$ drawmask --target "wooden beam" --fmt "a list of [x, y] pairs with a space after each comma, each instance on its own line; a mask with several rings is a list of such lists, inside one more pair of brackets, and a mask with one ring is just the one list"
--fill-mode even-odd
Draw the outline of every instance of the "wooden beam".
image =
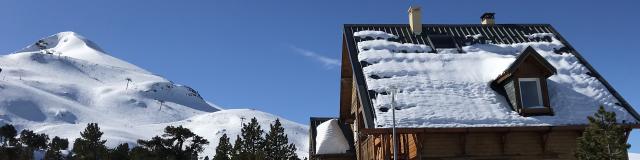
[[626, 129], [625, 132], [625, 142], [627, 142], [629, 137], [632, 130], [633, 129]]
[[417, 149], [418, 159], [422, 159], [423, 155], [422, 157], [423, 149], [422, 151], [423, 147], [423, 144], [426, 142], [423, 142], [423, 137], [422, 139], [423, 134], [417, 133], [419, 134], [414, 134], [416, 135], [417, 145]]
[[467, 139], [468, 134], [466, 131], [465, 133], [461, 133], [459, 138], [460, 142], [460, 148], [462, 155], [467, 155], [466, 149]]
[[504, 132], [502, 133], [501, 134], [501, 154], [504, 155], [505, 153], [505, 149], [509, 132]]
[[[574, 125], [570, 126], [534, 126], [512, 127], [481, 127], [459, 128], [397, 128], [397, 133], [401, 134], [412, 133], [461, 133], [494, 132], [507, 132], [530, 131], [580, 131], [584, 130], [587, 125]], [[361, 130], [363, 134], [376, 134], [380, 133], [385, 134], [392, 134], [392, 128], [365, 128]], [[623, 127], [627, 129], [640, 128], [640, 124], [636, 124], [632, 125], [624, 124]]]
[[545, 154], [527, 155], [518, 154], [510, 155], [502, 155], [498, 156], [492, 155], [473, 155], [453, 156], [445, 156], [429, 157], [429, 159], [557, 159], [559, 158], [559, 154], [555, 153], [543, 153]]
[[540, 134], [541, 140], [541, 144], [542, 152], [545, 153], [546, 153], [547, 149], [546, 151], [547, 146], [547, 142], [549, 135], [550, 131], [546, 131], [548, 132], [541, 132]]

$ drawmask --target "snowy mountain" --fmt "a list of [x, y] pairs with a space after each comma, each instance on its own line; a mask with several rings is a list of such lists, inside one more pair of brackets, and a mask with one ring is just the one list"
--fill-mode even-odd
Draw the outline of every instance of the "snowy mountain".
[[[73, 32], [62, 32], [40, 40], [41, 45], [31, 45], [13, 54], [0, 56], [0, 125], [7, 123], [13, 124], [19, 129], [25, 128], [55, 136], [67, 137], [71, 140], [76, 139], [89, 122], [98, 122], [109, 146], [113, 147], [124, 142], [135, 144], [136, 139], [147, 139], [160, 134], [167, 125], [182, 125], [209, 140], [210, 144], [202, 155], [212, 156], [219, 137], [224, 133], [229, 134], [233, 141], [240, 130], [241, 123], [255, 117], [262, 122], [263, 128], [268, 128], [268, 124], [280, 118], [290, 138], [296, 145], [300, 156], [307, 156], [307, 126], [283, 119], [274, 115], [254, 110], [242, 109], [224, 110], [204, 100], [196, 90], [184, 85], [177, 84], [120, 59], [110, 56], [91, 41]], [[40, 50], [41, 46], [47, 49]]]

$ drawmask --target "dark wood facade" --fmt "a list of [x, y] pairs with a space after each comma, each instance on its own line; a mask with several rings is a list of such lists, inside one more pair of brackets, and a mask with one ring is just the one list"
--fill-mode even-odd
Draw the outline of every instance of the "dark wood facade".
[[[574, 154], [577, 144], [576, 139], [580, 137], [586, 126], [542, 126], [538, 127], [487, 127], [465, 128], [398, 128], [398, 151], [399, 159], [414, 160], [432, 159], [437, 160], [459, 159], [472, 160], [478, 159], [505, 160], [538, 160], [542, 159], [567, 160], [575, 159]], [[393, 144], [391, 128], [365, 128], [364, 123], [362, 105], [358, 104], [357, 94], [352, 94], [353, 106], [347, 113], [355, 119], [349, 125], [355, 133], [355, 157], [359, 160], [393, 160], [392, 144]], [[639, 129], [640, 125], [627, 125], [627, 136], [634, 127]]]

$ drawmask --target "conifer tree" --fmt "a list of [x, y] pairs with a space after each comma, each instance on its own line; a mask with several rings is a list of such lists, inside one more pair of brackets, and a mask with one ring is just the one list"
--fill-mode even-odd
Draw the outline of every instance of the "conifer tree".
[[[4, 160], [5, 159], [21, 159], [23, 154], [23, 147], [15, 137], [17, 136], [17, 132], [14, 126], [10, 124], [5, 124], [4, 126], [0, 127], [0, 139], [2, 143], [2, 145], [0, 145], [0, 159]], [[31, 158], [29, 157], [23, 157], [26, 158]]]
[[289, 145], [288, 136], [284, 132], [284, 128], [281, 123], [279, 119], [276, 119], [274, 123], [270, 125], [270, 131], [266, 134], [265, 138], [265, 142], [264, 149], [266, 159], [281, 160], [295, 159], [299, 159], [295, 153], [296, 148], [294, 144]]
[[17, 132], [14, 126], [10, 124], [3, 125], [5, 126], [0, 127], [0, 142], [1, 142], [3, 147], [9, 146], [13, 146], [16, 141], [15, 137], [17, 136]]
[[81, 132], [81, 138], [76, 139], [73, 145], [74, 158], [83, 160], [88, 159], [96, 160], [105, 158], [107, 153], [107, 149], [105, 145], [106, 141], [101, 139], [103, 132], [101, 132], [99, 127], [97, 123], [89, 123], [83, 132]]
[[55, 136], [51, 141], [48, 146], [48, 148], [45, 154], [44, 160], [63, 160], [64, 158], [60, 150], [64, 150], [68, 149], [68, 147], [69, 143], [67, 139], [63, 139], [57, 136]]
[[582, 136], [577, 139], [578, 143], [577, 142], [576, 158], [583, 160], [621, 160], [627, 158], [627, 149], [631, 146], [626, 143], [624, 128], [617, 124], [615, 112], [606, 112], [601, 105], [597, 112], [592, 116], [588, 116], [589, 123]]
[[47, 141], [49, 140], [48, 136], [45, 134], [37, 134], [30, 130], [24, 130], [20, 133], [20, 137], [19, 139], [22, 144], [26, 145], [26, 147], [24, 151], [24, 157], [32, 157], [33, 152], [37, 149], [46, 149], [47, 145]]
[[246, 159], [246, 153], [243, 153], [241, 147], [242, 149], [243, 143], [243, 141], [239, 134], [237, 136], [236, 141], [234, 143], [231, 155], [231, 159], [234, 160], [242, 160]]
[[130, 159], [129, 154], [129, 145], [126, 143], [121, 143], [123, 144], [119, 144], [116, 148], [112, 149], [109, 150], [109, 159], [116, 160], [128, 160]]
[[190, 145], [186, 147], [185, 152], [191, 159], [197, 159], [200, 152], [202, 152], [204, 149], [204, 145], [208, 145], [209, 144], [208, 140], [207, 140], [200, 136], [196, 135], [195, 134], [191, 140], [191, 144]]
[[[134, 154], [141, 155], [146, 154], [150, 157], [159, 157], [162, 159], [189, 160], [193, 159], [198, 157], [198, 153], [203, 152], [203, 146], [209, 143], [207, 140], [195, 134], [188, 129], [181, 126], [176, 127], [172, 126], [168, 126], [165, 128], [165, 132], [161, 137], [157, 136], [148, 141], [144, 140], [138, 140], [138, 144], [141, 144], [141, 149], [137, 149]], [[188, 146], [185, 142], [189, 142]]]
[[288, 160], [300, 160], [300, 159], [295, 152], [297, 150], [297, 146], [296, 148], [295, 144], [289, 144], [287, 148], [286, 153], [287, 156], [286, 156]]
[[[129, 155], [131, 160], [136, 160], [155, 159], [161, 159], [153, 156], [156, 156], [150, 150], [145, 147], [141, 145], [140, 146], [136, 146], [132, 148]], [[142, 144], [139, 142], [143, 140], [138, 140], [138, 144]]]
[[216, 152], [214, 158], [213, 156], [213, 160], [231, 160], [231, 157], [233, 148], [231, 144], [230, 145], [230, 140], [226, 133], [220, 137], [218, 146], [216, 148]]
[[[135, 147], [132, 151], [132, 153], [136, 153], [138, 156], [151, 159], [159, 159], [160, 157], [164, 157], [167, 159], [176, 159], [175, 155], [174, 157], [172, 150], [167, 146], [171, 146], [171, 144], [167, 141], [163, 139], [159, 136], [155, 136], [150, 140], [138, 140], [137, 144], [138, 143], [141, 147]], [[137, 156], [132, 156], [133, 160], [137, 158]]]
[[242, 140], [242, 145], [240, 148], [240, 154], [245, 154], [246, 158], [250, 160], [257, 160], [264, 159], [265, 154], [263, 150], [264, 148], [264, 139], [262, 136], [264, 132], [261, 128], [256, 118], [254, 116], [248, 124], [244, 124], [241, 130]]

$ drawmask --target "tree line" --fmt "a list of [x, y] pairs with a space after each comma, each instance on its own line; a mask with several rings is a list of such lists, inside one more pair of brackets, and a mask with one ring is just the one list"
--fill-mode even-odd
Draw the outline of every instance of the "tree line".
[[[164, 128], [164, 133], [147, 140], [138, 139], [136, 144], [131, 149], [128, 143], [122, 143], [113, 148], [109, 148], [105, 145], [106, 141], [102, 137], [103, 133], [97, 123], [89, 123], [85, 129], [80, 133], [80, 137], [74, 140], [73, 148], [69, 150], [69, 140], [57, 136], [51, 139], [44, 133], [39, 134], [27, 129], [22, 130], [19, 134], [13, 125], [7, 124], [0, 128], [0, 160], [8, 159], [15, 160], [33, 160], [35, 151], [44, 151], [43, 159], [48, 160], [196, 160], [209, 141], [182, 126], [168, 126]], [[212, 159], [221, 160], [299, 160], [295, 152], [296, 148], [295, 144], [290, 144], [279, 119], [270, 124], [270, 130], [265, 134], [258, 123], [257, 119], [253, 118], [248, 124], [242, 124], [242, 129], [233, 146], [229, 142], [229, 138], [226, 133], [220, 138], [220, 142], [216, 150], [216, 154]], [[204, 160], [210, 160], [207, 155]]]

